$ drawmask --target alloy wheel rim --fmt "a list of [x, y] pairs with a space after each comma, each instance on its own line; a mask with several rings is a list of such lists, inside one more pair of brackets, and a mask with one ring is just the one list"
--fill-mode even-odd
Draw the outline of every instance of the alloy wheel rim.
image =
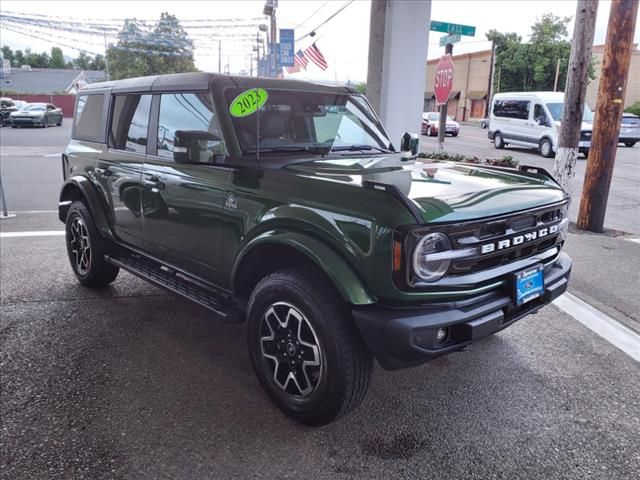
[[549, 143], [547, 142], [543, 142], [542, 147], [542, 151], [543, 155], [548, 155], [550, 152]]
[[70, 229], [71, 238], [70, 241], [70, 249], [74, 257], [74, 260], [76, 271], [82, 275], [85, 275], [89, 269], [91, 261], [91, 247], [87, 227], [83, 220], [79, 217], [75, 217], [72, 221]]
[[260, 324], [260, 338], [261, 352], [270, 370], [275, 384], [286, 393], [295, 397], [309, 397], [315, 391], [319, 384], [323, 368], [323, 361], [318, 340], [313, 328], [304, 314], [291, 304], [284, 302], [277, 302], [268, 307], [262, 317]]

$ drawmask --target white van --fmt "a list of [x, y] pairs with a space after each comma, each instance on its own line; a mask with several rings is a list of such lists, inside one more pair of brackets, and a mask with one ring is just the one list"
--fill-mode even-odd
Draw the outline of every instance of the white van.
[[[545, 158], [554, 156], [557, 149], [559, 128], [564, 104], [564, 92], [513, 92], [495, 94], [491, 106], [488, 137], [493, 140], [495, 148], [502, 149], [507, 145], [513, 145], [537, 148]], [[585, 103], [579, 143], [579, 151], [588, 157], [593, 125], [593, 112]]]

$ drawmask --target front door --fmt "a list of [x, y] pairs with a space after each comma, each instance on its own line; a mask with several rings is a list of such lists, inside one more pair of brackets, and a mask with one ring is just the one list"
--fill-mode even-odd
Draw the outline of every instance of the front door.
[[143, 246], [142, 233], [141, 204], [140, 200], [142, 167], [144, 163], [151, 104], [151, 95], [128, 94], [113, 96], [112, 120], [110, 125], [108, 144], [99, 155], [95, 170], [96, 180], [101, 186], [109, 207], [109, 212], [116, 237], [123, 242], [138, 247]]
[[142, 177], [143, 188], [141, 198], [145, 250], [175, 266], [215, 283], [221, 283], [221, 228], [227, 183], [231, 169], [210, 163], [214, 152], [206, 149], [215, 142], [203, 141], [203, 149], [185, 159], [181, 146], [176, 146], [178, 136], [187, 138], [191, 132], [196, 136], [208, 135], [220, 139], [221, 135], [209, 92], [193, 92], [189, 93], [169, 93], [154, 96], [152, 123], [155, 151], [145, 161]]

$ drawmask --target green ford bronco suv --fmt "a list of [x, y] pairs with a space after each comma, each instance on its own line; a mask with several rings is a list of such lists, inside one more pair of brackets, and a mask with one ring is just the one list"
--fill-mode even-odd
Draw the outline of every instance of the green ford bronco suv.
[[72, 270], [83, 285], [100, 288], [115, 280], [120, 268], [198, 303], [224, 322], [247, 323], [247, 344], [257, 377], [272, 401], [289, 416], [308, 425], [323, 425], [350, 411], [362, 401], [369, 384], [374, 358], [385, 369], [407, 368], [457, 350], [501, 330], [553, 300], [567, 289], [572, 260], [561, 251], [567, 229], [567, 195], [543, 169], [512, 169], [430, 161], [418, 158], [406, 134], [397, 152], [365, 97], [352, 89], [286, 80], [193, 73], [140, 78], [88, 85], [78, 94], [72, 138], [62, 157], [65, 182], [60, 195], [59, 219], [66, 224], [66, 242]]

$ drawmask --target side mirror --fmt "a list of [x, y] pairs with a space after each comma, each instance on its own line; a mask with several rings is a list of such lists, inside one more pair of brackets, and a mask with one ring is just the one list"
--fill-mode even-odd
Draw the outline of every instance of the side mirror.
[[173, 157], [176, 162], [185, 163], [205, 163], [210, 164], [215, 163], [216, 156], [225, 155], [225, 145], [222, 139], [208, 131], [191, 131], [177, 130], [174, 135]]
[[401, 138], [400, 147], [400, 151], [405, 152], [410, 152], [414, 155], [416, 155], [418, 151], [419, 139], [418, 135], [414, 133], [415, 134], [410, 134], [409, 132], [405, 132]]

